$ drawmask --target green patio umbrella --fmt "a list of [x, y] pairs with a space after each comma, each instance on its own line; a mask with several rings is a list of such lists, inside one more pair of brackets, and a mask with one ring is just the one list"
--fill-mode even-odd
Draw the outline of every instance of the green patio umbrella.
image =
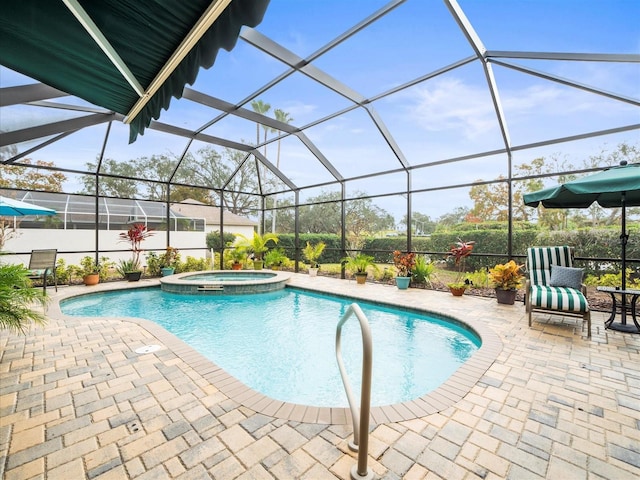
[[523, 195], [524, 203], [529, 206], [536, 207], [541, 203], [547, 208], [588, 208], [594, 201], [603, 207], [621, 207], [622, 232], [620, 236], [622, 250], [621, 260], [622, 266], [622, 290], [626, 289], [626, 247], [629, 236], [626, 230], [626, 206], [640, 206], [640, 163], [627, 164], [624, 160], [620, 165], [553, 187], [526, 194]]

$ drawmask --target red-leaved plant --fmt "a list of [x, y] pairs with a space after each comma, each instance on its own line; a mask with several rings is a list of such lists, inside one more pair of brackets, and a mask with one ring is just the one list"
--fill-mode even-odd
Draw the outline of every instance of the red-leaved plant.
[[142, 251], [141, 246], [141, 242], [154, 234], [153, 229], [148, 228], [145, 224], [135, 224], [130, 227], [128, 231], [119, 234], [120, 240], [122, 242], [126, 242], [130, 244], [130, 248], [132, 252], [132, 261], [136, 268], [139, 268], [139, 258]]
[[472, 254], [475, 241], [463, 242], [460, 238], [456, 244], [451, 246], [448, 257], [453, 258], [457, 271], [456, 281], [453, 283], [459, 285], [463, 283], [463, 278], [465, 270], [465, 259]]

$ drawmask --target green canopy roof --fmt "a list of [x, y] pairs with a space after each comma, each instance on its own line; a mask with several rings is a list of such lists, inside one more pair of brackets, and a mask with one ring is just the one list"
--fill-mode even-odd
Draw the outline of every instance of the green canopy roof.
[[[4, 6], [0, 22], [0, 57], [3, 65], [67, 93], [126, 116], [131, 123], [130, 142], [155, 119], [159, 118], [161, 109], [168, 108], [172, 97], [180, 98], [185, 85], [194, 83], [200, 67], [211, 68], [220, 48], [230, 50], [234, 47], [242, 25], [255, 26], [261, 22], [269, 0], [162, 0], [112, 0], [96, 2], [74, 0], [58, 1], [20, 0]], [[140, 111], [131, 110], [142, 106]]]

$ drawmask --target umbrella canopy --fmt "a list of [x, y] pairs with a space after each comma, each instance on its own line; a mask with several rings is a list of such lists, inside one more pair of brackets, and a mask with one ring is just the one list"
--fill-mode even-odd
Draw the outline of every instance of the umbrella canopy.
[[524, 203], [529, 206], [536, 207], [541, 203], [547, 208], [588, 208], [594, 201], [603, 207], [622, 207], [623, 198], [626, 206], [640, 206], [640, 163], [626, 164], [614, 167], [568, 182], [564, 184], [530, 193], [524, 195]]
[[632, 164], [622, 161], [619, 166], [609, 168], [591, 175], [580, 178], [555, 187], [545, 189], [523, 195], [524, 203], [529, 206], [536, 207], [541, 203], [547, 208], [588, 208], [594, 201], [603, 207], [621, 207], [622, 232], [620, 236], [622, 249], [621, 263], [622, 267], [622, 289], [626, 289], [626, 245], [629, 237], [626, 231], [626, 206], [640, 206], [640, 164], [636, 163]]
[[14, 216], [37, 215], [55, 215], [57, 211], [43, 207], [33, 204], [12, 199], [0, 196], [0, 216]]

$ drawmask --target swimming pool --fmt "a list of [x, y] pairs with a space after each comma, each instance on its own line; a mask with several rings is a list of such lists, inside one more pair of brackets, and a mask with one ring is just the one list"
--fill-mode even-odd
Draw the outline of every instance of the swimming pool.
[[[213, 297], [169, 294], [156, 289], [139, 289], [88, 295], [61, 302], [62, 312], [68, 315], [97, 316], [134, 316], [152, 320], [183, 340], [246, 385], [274, 399], [304, 405], [345, 407], [347, 403], [335, 358], [335, 327], [351, 300], [288, 288], [280, 291], [255, 295], [225, 295]], [[411, 311], [396, 310], [366, 302], [357, 301], [370, 320], [374, 346], [374, 366], [372, 396], [372, 405], [384, 405], [401, 402], [419, 397], [438, 387], [478, 349], [480, 341], [472, 332], [441, 317], [428, 318]], [[347, 322], [343, 330], [342, 350], [346, 367], [355, 388], [359, 388], [361, 349], [361, 339], [357, 322]]]

